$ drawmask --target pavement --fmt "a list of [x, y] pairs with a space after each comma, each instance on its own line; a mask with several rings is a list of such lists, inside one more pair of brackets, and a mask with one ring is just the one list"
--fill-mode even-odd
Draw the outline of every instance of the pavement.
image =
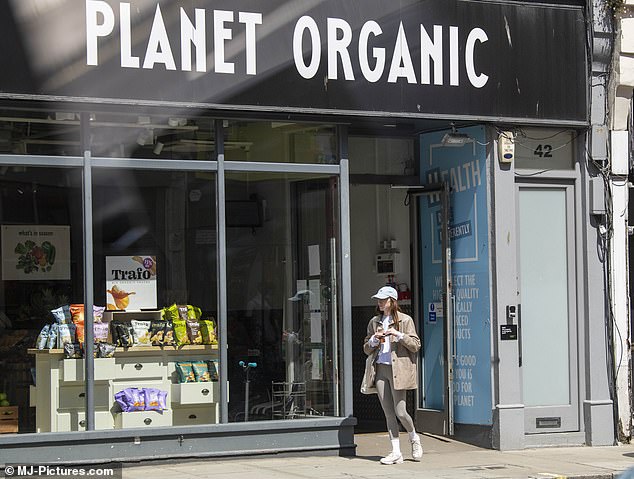
[[[517, 479], [523, 478], [540, 479], [614, 479], [622, 475], [624, 479], [634, 479], [634, 444], [599, 447], [556, 447], [529, 449], [518, 451], [499, 451], [481, 448], [442, 437], [427, 434], [421, 435], [424, 454], [420, 463], [411, 460], [411, 450], [406, 434], [401, 433], [401, 448], [404, 453], [405, 462], [397, 465], [382, 465], [377, 461], [389, 451], [389, 441], [386, 433], [355, 434], [356, 456], [350, 457], [315, 455], [271, 455], [240, 457], [157, 461], [132, 465], [124, 464], [123, 479], [146, 477], [154, 479], [296, 479], [309, 478], [332, 479], [336, 478], [401, 479], [412, 477], [419, 479]], [[627, 474], [621, 474], [631, 467]]]

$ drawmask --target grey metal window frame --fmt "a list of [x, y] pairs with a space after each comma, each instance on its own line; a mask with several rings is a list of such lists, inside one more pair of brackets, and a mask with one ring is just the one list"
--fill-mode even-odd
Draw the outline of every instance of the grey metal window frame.
[[[351, 282], [349, 203], [349, 161], [347, 157], [347, 132], [344, 126], [339, 126], [337, 140], [340, 157], [339, 164], [316, 164], [225, 161], [222, 129], [222, 120], [216, 120], [217, 160], [165, 160], [134, 158], [91, 157], [90, 147], [84, 147], [84, 156], [23, 155], [0, 155], [0, 165], [15, 165], [35, 167], [82, 168], [82, 203], [84, 226], [84, 302], [89, 311], [92, 307], [93, 300], [92, 229], [92, 192], [86, 185], [92, 185], [92, 168], [104, 168], [216, 172], [216, 206], [218, 242], [218, 306], [220, 373], [223, 378], [227, 377], [227, 345], [226, 263], [225, 198], [224, 184], [226, 171], [238, 171], [323, 174], [339, 176], [340, 244], [338, 250], [340, 258], [339, 274], [341, 293], [339, 328], [341, 334], [337, 350], [341, 357], [341, 371], [340, 418], [353, 417], [352, 352], [347, 345], [352, 343], [351, 305]], [[80, 434], [87, 439], [103, 435], [105, 431], [94, 429], [95, 412], [93, 391], [94, 363], [88, 359], [85, 363], [86, 385], [86, 431]], [[174, 434], [180, 434], [213, 432], [217, 424], [158, 428], [154, 431], [133, 431], [134, 436], [161, 435], [168, 429]], [[220, 424], [228, 424], [228, 395], [227, 382], [222, 380], [220, 390]], [[26, 433], [15, 436], [0, 437], [0, 444], [28, 441], [39, 433]], [[59, 433], [46, 433], [46, 437], [55, 442], [77, 437], [78, 432], [63, 432]], [[111, 438], [131, 435], [126, 430], [106, 432]], [[82, 115], [82, 141], [86, 136], [87, 115]], [[86, 315], [86, 329], [92, 331], [92, 315]], [[332, 418], [316, 418], [320, 422], [332, 422]], [[88, 345], [86, 353], [92, 358], [92, 345]], [[290, 420], [275, 420], [266, 423], [286, 423]]]

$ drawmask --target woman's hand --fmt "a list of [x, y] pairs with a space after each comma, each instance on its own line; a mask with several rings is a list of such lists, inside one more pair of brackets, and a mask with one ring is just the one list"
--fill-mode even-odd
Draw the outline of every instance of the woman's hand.
[[399, 335], [399, 332], [395, 329], [393, 327], [389, 327], [384, 333], [384, 336], [388, 336], [392, 335], [397, 336]]

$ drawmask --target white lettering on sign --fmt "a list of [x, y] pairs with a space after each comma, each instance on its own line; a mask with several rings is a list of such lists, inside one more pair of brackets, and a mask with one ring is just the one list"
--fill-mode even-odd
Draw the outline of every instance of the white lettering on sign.
[[375, 83], [381, 78], [385, 65], [386, 57], [384, 48], [372, 47], [372, 57], [375, 63], [375, 68], [371, 69], [368, 54], [368, 46], [370, 35], [377, 36], [383, 33], [379, 24], [374, 21], [367, 21], [362, 27], [359, 36], [359, 61], [362, 73], [365, 79], [370, 82]]
[[428, 182], [432, 183], [449, 181], [452, 191], [457, 192], [462, 192], [480, 186], [482, 181], [479, 161], [471, 161], [443, 171], [434, 170], [428, 173]]
[[[293, 50], [296, 68], [302, 77], [309, 79], [314, 77], [318, 72], [321, 55], [321, 46], [319, 28], [316, 21], [311, 16], [302, 16], [296, 24], [293, 39]], [[327, 79], [332, 80], [338, 79], [338, 65], [340, 60], [345, 80], [355, 80], [349, 49], [353, 41], [352, 27], [343, 19], [327, 18], [327, 38], [328, 60]], [[372, 47], [370, 52], [370, 37], [376, 38], [384, 33], [377, 21], [370, 20], [361, 27], [359, 34], [357, 58], [361, 72], [365, 80], [372, 83], [377, 82], [384, 74], [386, 59], [386, 48]], [[422, 24], [420, 25], [420, 47], [421, 84], [430, 84], [432, 64], [434, 72], [434, 85], [444, 85], [443, 66], [443, 40], [443, 26], [433, 25], [433, 41]], [[411, 55], [407, 36], [402, 22], [400, 21], [387, 78], [387, 83], [395, 83], [400, 79], [404, 79], [409, 83], [413, 84], [418, 82]], [[489, 77], [485, 74], [477, 72], [475, 66], [475, 54], [476, 44], [486, 42], [488, 37], [482, 28], [474, 28], [468, 33], [465, 45], [465, 69], [470, 83], [477, 88], [482, 88], [487, 82]], [[459, 54], [459, 27], [449, 26], [449, 82], [451, 86], [459, 86], [460, 59]], [[312, 41], [310, 64], [304, 63], [303, 41], [306, 29]], [[374, 69], [370, 65], [370, 57], [374, 62]]]
[[[296, 69], [301, 76], [306, 79], [314, 78], [319, 68], [319, 62], [321, 54], [321, 45], [319, 29], [314, 19], [308, 16], [302, 16], [296, 24], [293, 37], [293, 50]], [[310, 36], [312, 56], [308, 65], [304, 63], [302, 44], [303, 44], [304, 32], [307, 30]]]
[[[313, 79], [319, 73], [323, 47], [327, 57], [326, 80], [354, 81], [357, 70], [366, 82], [375, 83], [383, 79], [388, 83], [406, 82], [410, 84], [460, 86], [460, 72], [464, 71], [471, 86], [482, 89], [488, 82], [489, 76], [477, 68], [476, 62], [478, 46], [488, 41], [488, 34], [481, 28], [476, 27], [465, 33], [456, 26], [432, 25], [429, 31], [421, 23], [419, 32], [407, 31], [400, 21], [393, 45], [376, 46], [385, 31], [376, 20], [368, 20], [358, 29], [342, 18], [329, 17], [321, 27], [313, 17], [304, 14], [295, 24], [291, 43], [295, 68], [302, 78]], [[263, 13], [195, 8], [191, 12], [179, 7], [179, 22], [168, 20], [167, 25], [174, 24], [181, 29], [178, 34], [167, 30], [161, 7], [157, 1], [147, 42], [133, 42], [139, 35], [132, 30], [135, 25], [142, 25], [139, 8], [132, 8], [133, 2], [119, 2], [118, 18], [110, 4], [103, 0], [86, 0], [86, 65], [99, 66], [99, 45], [112, 39], [117, 25], [119, 29], [120, 64], [122, 68], [139, 68], [207, 72], [207, 49], [212, 47], [214, 73], [234, 75], [237, 63], [228, 57], [229, 45], [243, 38], [244, 70], [247, 75], [257, 75], [257, 58], [258, 26], [263, 24]], [[208, 35], [207, 28], [213, 28], [213, 34]], [[418, 52], [419, 58], [412, 58], [413, 52]], [[208, 45], [208, 38], [213, 39], [212, 45]], [[421, 69], [416, 71], [414, 60]]]
[[[207, 72], [207, 31], [206, 16], [208, 12], [204, 9], [195, 8], [193, 22], [183, 8], [179, 8], [180, 20], [180, 37], [170, 39], [165, 24], [160, 6], [157, 3], [142, 64], [143, 69], [154, 69], [156, 64], [162, 64], [166, 70], [192, 71], [192, 46], [195, 51], [195, 71], [200, 72]], [[257, 71], [256, 47], [257, 43], [256, 26], [262, 24], [262, 13], [254, 12], [238, 12], [238, 19], [236, 23], [234, 11], [214, 10], [212, 23], [214, 30], [214, 71], [218, 73], [235, 74], [235, 64], [226, 60], [226, 43], [234, 38], [235, 23], [240, 24], [240, 33], [245, 32], [245, 70], [248, 75], [255, 75]], [[99, 39], [105, 39], [113, 34], [116, 24], [115, 14], [111, 6], [103, 0], [86, 0], [86, 65], [99, 66]], [[134, 55], [132, 43], [132, 26], [135, 22], [131, 14], [131, 2], [119, 2], [120, 60], [121, 68], [140, 68], [140, 56]], [[180, 66], [176, 65], [172, 47], [180, 42]]]

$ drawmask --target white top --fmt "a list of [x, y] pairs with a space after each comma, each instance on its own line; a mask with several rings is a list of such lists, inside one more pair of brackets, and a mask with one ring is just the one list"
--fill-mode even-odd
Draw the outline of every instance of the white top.
[[[380, 345], [380, 348], [377, 356], [376, 363], [381, 364], [392, 365], [391, 350], [391, 345], [390, 336], [386, 337], [384, 342], [380, 343], [380, 340], [374, 335], [369, 339], [369, 344], [374, 347]], [[382, 323], [383, 330], [385, 331], [389, 328], [392, 323], [391, 316], [383, 316]], [[400, 331], [396, 337], [398, 342], [405, 335]]]

